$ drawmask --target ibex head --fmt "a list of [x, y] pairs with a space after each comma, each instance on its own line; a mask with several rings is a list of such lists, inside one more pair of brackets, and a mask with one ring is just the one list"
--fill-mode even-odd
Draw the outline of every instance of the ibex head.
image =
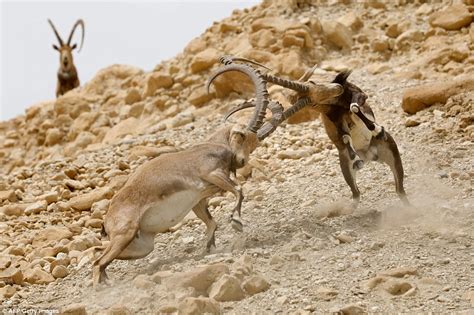
[[72, 29], [69, 35], [67, 42], [65, 44], [60, 36], [54, 25], [49, 18], [48, 21], [52, 28], [54, 32], [59, 43], [59, 46], [53, 44], [53, 48], [60, 53], [60, 66], [62, 70], [67, 71], [71, 69], [74, 66], [72, 52], [76, 47], [77, 49], [77, 44], [71, 45], [72, 38], [75, 30], [78, 25], [80, 25], [82, 30], [81, 45], [79, 51], [82, 49], [84, 38], [84, 23], [82, 19], [77, 20]]

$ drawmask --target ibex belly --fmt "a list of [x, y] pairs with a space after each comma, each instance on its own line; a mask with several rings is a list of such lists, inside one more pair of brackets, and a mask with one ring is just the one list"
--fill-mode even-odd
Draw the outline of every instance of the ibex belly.
[[372, 134], [370, 130], [366, 126], [361, 119], [354, 114], [351, 114], [351, 118], [352, 124], [349, 125], [350, 133], [352, 140], [353, 146], [356, 151], [365, 151], [369, 149], [370, 143], [372, 138]]
[[170, 228], [180, 222], [200, 200], [202, 195], [199, 191], [195, 190], [184, 190], [165, 197], [159, 201], [149, 205], [142, 218], [140, 224], [140, 229], [147, 232], [160, 233], [165, 232]]

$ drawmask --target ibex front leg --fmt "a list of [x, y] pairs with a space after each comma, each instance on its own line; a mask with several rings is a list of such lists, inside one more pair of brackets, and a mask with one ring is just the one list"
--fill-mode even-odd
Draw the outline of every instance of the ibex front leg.
[[230, 178], [224, 171], [220, 170], [215, 170], [209, 174], [204, 177], [205, 180], [213, 184], [223, 190], [231, 192], [237, 198], [236, 203], [231, 215], [231, 220], [232, 226], [235, 230], [239, 231], [243, 231], [243, 225], [241, 221], [241, 209], [243, 198], [241, 187], [237, 184], [233, 182]]

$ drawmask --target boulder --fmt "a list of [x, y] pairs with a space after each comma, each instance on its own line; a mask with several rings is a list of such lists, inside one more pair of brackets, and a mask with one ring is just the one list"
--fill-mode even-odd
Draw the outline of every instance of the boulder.
[[206, 70], [216, 64], [218, 60], [222, 53], [221, 53], [217, 50], [214, 48], [209, 48], [205, 50], [200, 52], [194, 56], [192, 60], [191, 59], [190, 68], [192, 73], [197, 73]]
[[58, 265], [54, 267], [52, 271], [52, 274], [54, 278], [62, 278], [66, 277], [69, 273], [69, 272], [65, 266], [62, 265]]
[[447, 30], [458, 30], [470, 24], [472, 20], [472, 17], [467, 6], [460, 3], [459, 3], [446, 7], [442, 10], [435, 12], [430, 16], [429, 21], [430, 24], [435, 27], [439, 27], [443, 28]]
[[164, 279], [162, 279], [162, 283], [170, 289], [179, 287], [184, 288], [191, 287], [195, 289], [198, 293], [206, 294], [210, 286], [218, 279], [223, 275], [229, 273], [229, 268], [224, 264], [214, 264], [212, 265], [206, 265], [198, 267], [193, 270], [187, 272], [179, 273], [175, 274]]
[[160, 88], [170, 88], [173, 84], [174, 83], [173, 79], [169, 74], [162, 72], [154, 72], [148, 76], [143, 96], [145, 98], [154, 95], [156, 90]]
[[132, 88], [130, 89], [129, 89], [126, 95], [124, 100], [126, 104], [130, 105], [135, 103], [141, 101], [141, 96], [140, 91], [136, 88]]
[[121, 140], [124, 136], [129, 135], [134, 135], [138, 134], [141, 129], [140, 121], [137, 118], [131, 117], [122, 121], [113, 127], [106, 133], [102, 142], [105, 144], [109, 144], [117, 142]]
[[105, 199], [110, 199], [113, 195], [113, 190], [108, 187], [101, 187], [103, 188], [98, 188], [90, 192], [80, 195], [74, 197], [69, 200], [68, 205], [72, 209], [81, 211], [90, 210], [93, 203]]
[[22, 271], [17, 268], [11, 266], [6, 269], [0, 271], [0, 281], [10, 284], [19, 284], [19, 285], [23, 284], [24, 280], [24, 276], [22, 272]]
[[363, 23], [361, 19], [359, 17], [354, 11], [350, 11], [338, 19], [337, 21], [348, 27], [353, 31], [357, 31], [363, 27]]
[[39, 246], [43, 247], [49, 244], [54, 244], [64, 239], [68, 239], [72, 237], [73, 233], [66, 227], [55, 226], [40, 230], [34, 237], [32, 243], [33, 247], [39, 247]]
[[465, 91], [469, 91], [474, 89], [474, 78], [470, 77], [466, 77], [455, 80], [425, 84], [404, 90], [401, 106], [405, 112], [412, 114], [429, 107], [436, 103], [444, 104], [447, 100], [450, 97]]
[[193, 298], [195, 297], [188, 297], [181, 302], [178, 307], [178, 315], [189, 315], [212, 314], [221, 314], [220, 308], [218, 302], [213, 299], [209, 298], [201, 297]]
[[49, 273], [37, 267], [36, 267], [32, 269], [27, 269], [24, 273], [24, 278], [25, 282], [32, 284], [47, 284], [54, 281], [55, 280], [53, 276]]
[[45, 201], [47, 200], [42, 200], [35, 202], [27, 206], [24, 211], [24, 214], [29, 215], [33, 214], [37, 214], [47, 209], [48, 203]]
[[267, 290], [270, 288], [270, 284], [266, 279], [261, 276], [255, 275], [256, 276], [252, 276], [244, 281], [243, 286], [245, 290], [249, 295], [253, 295]]
[[19, 216], [23, 215], [25, 210], [28, 205], [29, 204], [11, 204], [0, 207], [0, 213], [2, 213], [9, 216]]
[[242, 300], [245, 296], [244, 292], [241, 287], [240, 281], [236, 277], [228, 275], [223, 275], [220, 279], [211, 286], [209, 293], [209, 297], [222, 302], [233, 301], [237, 301]]
[[3, 191], [0, 191], [0, 203], [7, 200], [11, 202], [15, 202], [17, 198], [14, 190], [7, 190]]
[[44, 142], [46, 146], [52, 146], [60, 142], [63, 136], [63, 133], [57, 128], [49, 128], [46, 133], [45, 142]]
[[70, 304], [62, 308], [60, 312], [61, 315], [87, 315], [86, 308], [84, 304], [80, 303], [73, 303], [75, 304]]
[[334, 44], [338, 47], [344, 49], [349, 49], [353, 46], [352, 31], [347, 26], [339, 22], [335, 21], [323, 21], [322, 23], [323, 31], [329, 41]]
[[212, 99], [214, 98], [215, 94], [215, 93], [210, 92], [209, 94], [204, 86], [202, 86], [193, 90], [190, 94], [188, 98], [189, 103], [190, 103], [197, 107], [200, 107], [204, 105]]

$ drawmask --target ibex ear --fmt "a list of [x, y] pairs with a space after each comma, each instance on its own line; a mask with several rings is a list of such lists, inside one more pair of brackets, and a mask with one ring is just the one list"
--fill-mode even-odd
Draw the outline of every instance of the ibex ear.
[[73, 44], [71, 48], [71, 50], [75, 50], [73, 49], [77, 48], [77, 44]]
[[52, 45], [53, 49], [54, 49], [58, 51], [59, 51], [59, 47], [54, 44]]
[[333, 81], [333, 83], [337, 83], [342, 85], [344, 84], [351, 73], [352, 72], [348, 70], [338, 73], [337, 75]]

